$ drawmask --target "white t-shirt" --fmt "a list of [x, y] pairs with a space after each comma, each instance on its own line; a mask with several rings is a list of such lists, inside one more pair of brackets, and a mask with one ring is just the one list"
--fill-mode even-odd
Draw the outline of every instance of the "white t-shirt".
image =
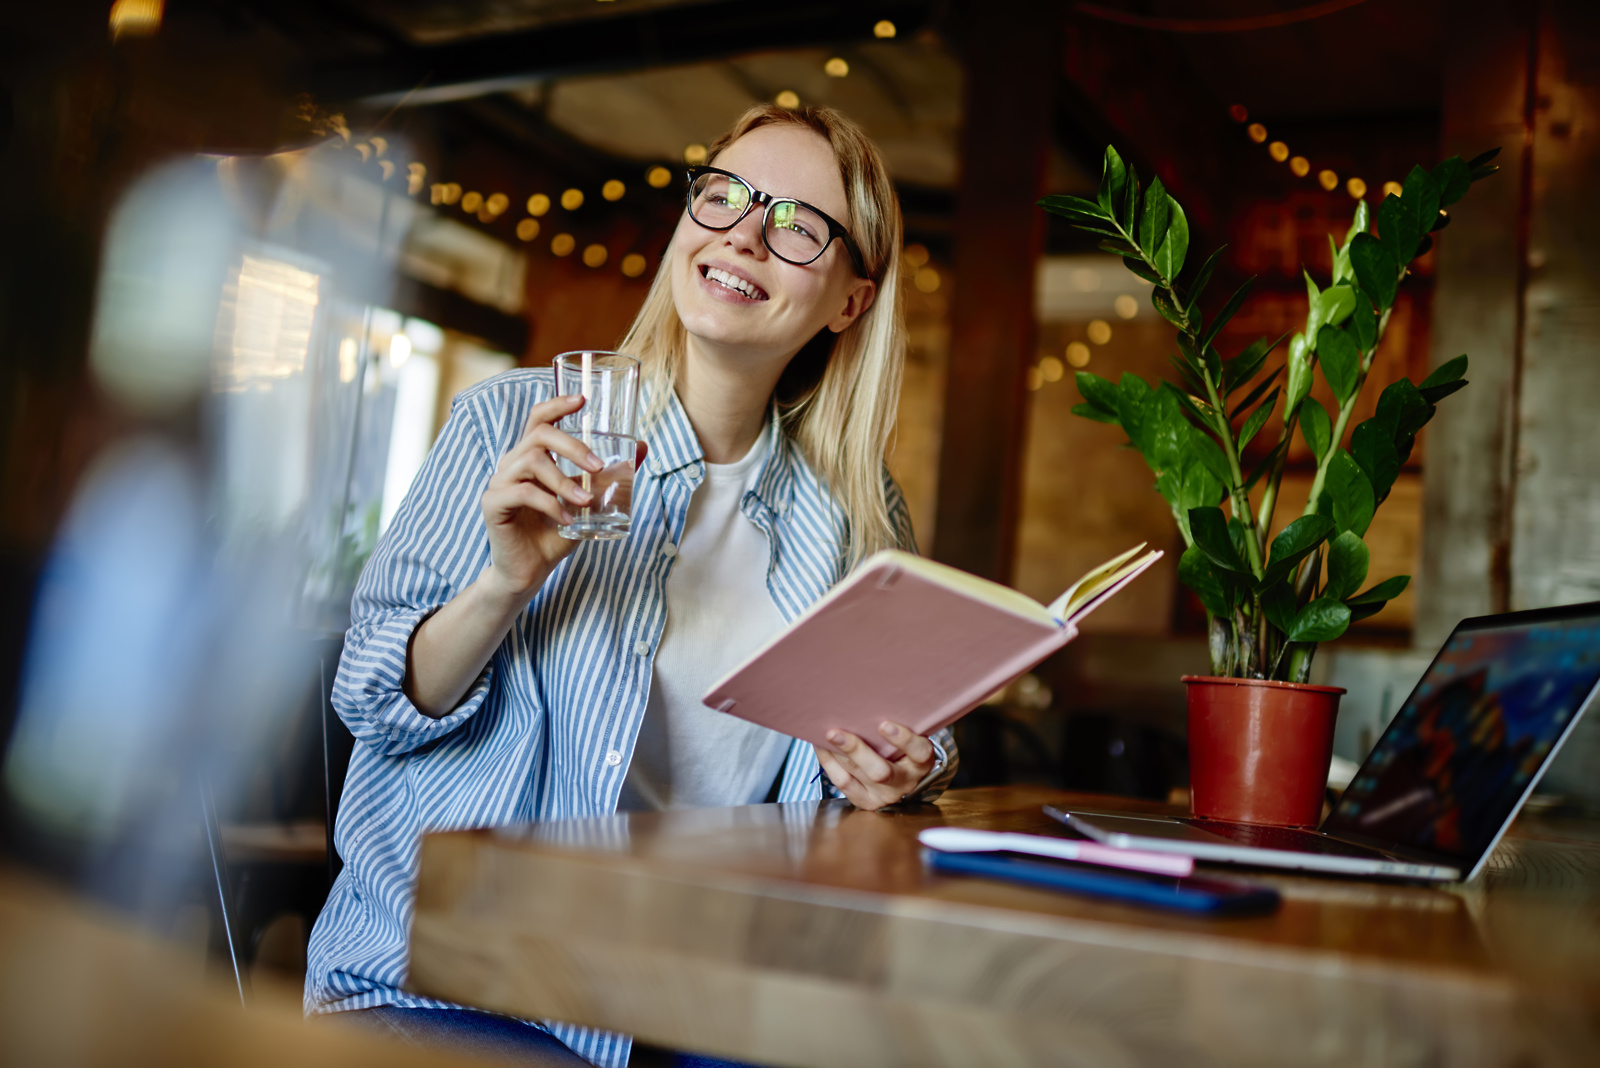
[[666, 587], [667, 621], [656, 655], [647, 709], [618, 802], [621, 810], [715, 807], [764, 802], [784, 762], [791, 738], [705, 706], [700, 699], [711, 685], [786, 626], [766, 586], [771, 552], [767, 537], [739, 509], [744, 496], [752, 490], [778, 430], [771, 420], [746, 457], [730, 465], [705, 464], [706, 478], [694, 493]]

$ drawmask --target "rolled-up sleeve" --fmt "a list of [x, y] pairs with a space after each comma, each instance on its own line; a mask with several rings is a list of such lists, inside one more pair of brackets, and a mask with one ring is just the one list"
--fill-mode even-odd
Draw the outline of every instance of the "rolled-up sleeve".
[[449, 735], [479, 710], [489, 694], [494, 667], [492, 657], [459, 705], [450, 714], [438, 719], [422, 714], [403, 692], [409, 646], [419, 624], [471, 583], [490, 561], [489, 547], [478, 504], [498, 459], [472, 406], [458, 400], [446, 425], [388, 529], [360, 576], [352, 602], [352, 618], [332, 695], [334, 707], [356, 738], [385, 755], [399, 755]]

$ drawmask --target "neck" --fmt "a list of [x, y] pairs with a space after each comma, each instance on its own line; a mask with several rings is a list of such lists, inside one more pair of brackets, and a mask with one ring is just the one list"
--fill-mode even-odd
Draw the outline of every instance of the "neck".
[[709, 345], [690, 335], [687, 339], [688, 349], [676, 390], [708, 463], [730, 464], [745, 457], [762, 432], [773, 391], [789, 359], [760, 358], [747, 353], [731, 353]]

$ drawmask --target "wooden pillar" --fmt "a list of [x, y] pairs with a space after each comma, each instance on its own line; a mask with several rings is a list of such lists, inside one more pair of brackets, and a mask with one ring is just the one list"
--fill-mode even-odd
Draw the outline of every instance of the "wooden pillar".
[[1433, 311], [1431, 363], [1435, 366], [1464, 352], [1470, 354], [1469, 387], [1443, 404], [1427, 431], [1422, 561], [1415, 632], [1419, 647], [1436, 647], [1462, 617], [1507, 610], [1510, 523], [1522, 337], [1528, 197], [1524, 164], [1530, 141], [1530, 65], [1535, 4], [1516, 5], [1474, 0], [1454, 5], [1446, 20], [1441, 154], [1469, 158], [1490, 147], [1501, 146], [1500, 172], [1475, 186], [1453, 212], [1452, 226], [1440, 235]]
[[1026, 372], [1035, 355], [1034, 280], [1044, 232], [1043, 216], [1034, 203], [1043, 194], [1059, 31], [1053, 6], [1006, 0], [960, 7], [966, 78], [955, 233], [954, 289], [951, 313], [951, 354], [946, 382], [933, 557], [992, 580], [1010, 581], [1015, 546], [1026, 415]]

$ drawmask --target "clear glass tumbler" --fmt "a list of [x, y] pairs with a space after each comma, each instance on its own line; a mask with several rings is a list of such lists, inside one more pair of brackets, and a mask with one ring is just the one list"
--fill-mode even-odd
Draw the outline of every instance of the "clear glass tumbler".
[[593, 350], [559, 354], [554, 361], [559, 394], [584, 396], [584, 407], [560, 420], [558, 428], [582, 442], [606, 464], [600, 472], [583, 471], [563, 456], [555, 456], [560, 469], [595, 495], [589, 507], [568, 506], [574, 522], [557, 528], [562, 537], [577, 540], [625, 538], [630, 528], [631, 498], [636, 465], [640, 366], [638, 359], [616, 352]]

